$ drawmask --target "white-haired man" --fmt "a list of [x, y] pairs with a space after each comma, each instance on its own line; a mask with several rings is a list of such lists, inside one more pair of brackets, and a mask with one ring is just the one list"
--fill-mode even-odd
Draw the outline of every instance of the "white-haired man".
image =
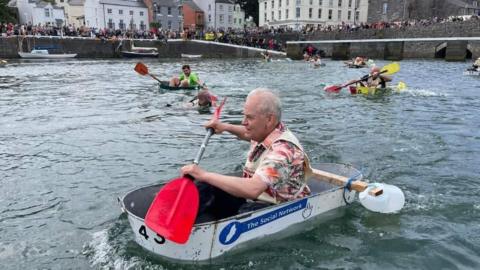
[[242, 125], [235, 125], [221, 122], [217, 120], [212, 120], [205, 125], [214, 129], [216, 133], [228, 132], [236, 136], [240, 139], [250, 141], [251, 145], [247, 160], [243, 172], [243, 177], [234, 177], [206, 171], [197, 165], [187, 165], [181, 168], [182, 175], [188, 174], [200, 181], [200, 214], [205, 208], [204, 204], [208, 204], [209, 211], [218, 218], [222, 218], [246, 211], [255, 209], [259, 206], [249, 200], [256, 200], [262, 194], [263, 201], [267, 200], [273, 203], [277, 203], [307, 196], [310, 192], [305, 180], [305, 168], [307, 159], [302, 147], [298, 140], [286, 127], [281, 121], [281, 101], [271, 90], [259, 88], [252, 91], [247, 97], [244, 107]]

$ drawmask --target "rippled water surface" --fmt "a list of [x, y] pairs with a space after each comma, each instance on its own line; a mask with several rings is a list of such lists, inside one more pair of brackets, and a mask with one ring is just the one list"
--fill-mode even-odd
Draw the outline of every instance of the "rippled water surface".
[[[296, 133], [314, 162], [338, 162], [355, 164], [370, 179], [397, 185], [406, 193], [406, 206], [400, 213], [392, 215], [373, 214], [356, 202], [347, 208], [343, 216], [296, 235], [251, 248], [208, 265], [178, 265], [152, 256], [137, 245], [127, 219], [117, 204], [116, 198], [137, 187], [168, 180], [178, 175], [178, 168], [193, 159], [205, 132], [201, 125], [211, 116], [186, 106], [193, 94], [177, 92], [160, 93], [153, 78], [138, 76], [133, 70], [135, 62], [120, 60], [74, 60], [55, 62], [33, 61], [13, 62], [0, 70], [0, 264], [2, 269], [347, 269], [375, 269], [398, 268], [421, 269], [480, 269], [480, 203], [478, 198], [480, 167], [480, 78], [462, 76], [467, 63], [449, 63], [441, 61], [403, 61], [394, 81], [405, 81], [408, 87], [404, 92], [371, 97], [351, 96], [345, 89], [339, 94], [327, 94], [321, 89], [327, 84], [340, 83], [363, 76], [367, 71], [344, 68], [341, 62], [327, 61], [327, 67], [314, 69], [302, 62], [276, 61], [268, 64], [255, 60], [206, 60], [189, 62], [216, 95], [229, 97], [222, 118], [226, 121], [240, 123], [244, 97], [255, 87], [264, 86], [278, 90], [284, 105], [284, 121]], [[202, 166], [216, 172], [239, 171], [249, 145], [226, 135], [220, 135], [212, 138], [202, 161]], [[182, 63], [173, 61], [147, 61], [151, 73], [164, 79], [178, 73]], [[388, 62], [376, 61], [381, 66]]]

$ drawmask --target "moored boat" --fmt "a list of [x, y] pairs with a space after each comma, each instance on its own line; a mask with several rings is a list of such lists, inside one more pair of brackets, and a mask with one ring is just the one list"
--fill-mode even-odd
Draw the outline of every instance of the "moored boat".
[[[135, 234], [135, 241], [146, 250], [166, 258], [187, 262], [207, 261], [218, 257], [228, 252], [239, 249], [248, 245], [258, 244], [258, 240], [268, 237], [277, 237], [279, 232], [287, 232], [281, 236], [286, 237], [289, 233], [304, 228], [305, 224], [309, 224], [334, 217], [338, 214], [338, 209], [354, 200], [356, 192], [347, 190], [340, 186], [334, 185], [319, 179], [311, 178], [308, 183], [312, 191], [310, 196], [293, 201], [267, 207], [262, 209], [241, 214], [220, 220], [210, 220], [206, 218], [196, 218], [202, 221], [195, 224], [188, 240], [185, 244], [178, 244], [168, 240], [149, 229], [145, 224], [144, 220], [148, 209], [156, 194], [163, 185], [161, 184], [143, 187], [129, 192], [119, 200], [122, 210], [127, 213], [129, 223]], [[332, 173], [347, 177], [360, 176], [358, 171], [351, 166], [340, 164], [321, 164], [316, 168]]]
[[200, 58], [203, 56], [200, 54], [197, 55], [193, 54], [183, 54], [182, 52], [181, 57], [184, 58]]
[[7, 65], [8, 63], [6, 60], [0, 59], [0, 67], [3, 67]]
[[169, 83], [169, 81], [162, 81], [159, 83], [159, 87], [160, 89], [169, 90], [196, 90], [200, 88], [200, 87], [198, 84], [197, 86], [181, 87], [170, 86]]
[[480, 71], [476, 70], [467, 70], [463, 72], [463, 75], [470, 76], [478, 76], [480, 75]]
[[18, 52], [18, 53], [21, 58], [34, 59], [57, 59], [68, 58], [72, 58], [76, 57], [77, 54], [51, 54], [45, 49], [35, 49], [30, 52], [31, 53], [25, 52]]
[[158, 56], [158, 52], [149, 50], [136, 50], [134, 51], [123, 51], [121, 52], [123, 57], [130, 58], [157, 58]]

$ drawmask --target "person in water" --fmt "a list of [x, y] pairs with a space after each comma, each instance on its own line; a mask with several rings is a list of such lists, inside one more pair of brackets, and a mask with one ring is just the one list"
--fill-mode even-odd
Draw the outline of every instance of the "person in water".
[[467, 69], [470, 71], [479, 71], [480, 65], [480, 57], [476, 59], [474, 63], [473, 63], [471, 68]]
[[272, 56], [271, 56], [270, 52], [267, 51], [269, 50], [264, 50], [266, 51], [261, 53], [261, 54], [263, 57], [265, 61], [270, 62], [272, 60]]
[[318, 54], [314, 56], [311, 62], [312, 62], [313, 66], [313, 67], [317, 68], [321, 66], [322, 64], [322, 62], [320, 57]]
[[191, 71], [191, 69], [189, 65], [183, 65], [182, 68], [182, 72], [179, 77], [174, 77], [170, 80], [169, 85], [169, 86], [174, 87], [188, 87], [200, 85], [202, 84], [200, 80], [199, 79], [197, 74]]
[[247, 97], [244, 107], [242, 125], [236, 125], [213, 120], [209, 121], [205, 126], [214, 129], [216, 133], [228, 132], [243, 140], [250, 141], [250, 150], [243, 171], [243, 177], [230, 176], [207, 171], [195, 164], [187, 165], [181, 168], [181, 175], [190, 175], [197, 180], [197, 185], [200, 195], [199, 217], [203, 214], [213, 215], [217, 219], [223, 218], [243, 212], [262, 208], [272, 204], [293, 200], [310, 194], [310, 190], [306, 184], [305, 169], [308, 163], [308, 159], [300, 143], [293, 133], [286, 127], [281, 118], [281, 101], [271, 90], [259, 88], [252, 91]]

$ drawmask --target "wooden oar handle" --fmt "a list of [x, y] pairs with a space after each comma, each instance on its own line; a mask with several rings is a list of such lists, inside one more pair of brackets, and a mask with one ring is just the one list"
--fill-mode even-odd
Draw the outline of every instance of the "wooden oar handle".
[[[312, 168], [311, 171], [310, 176], [312, 176], [316, 179], [322, 181], [323, 181], [339, 186], [344, 186], [348, 183], [349, 178], [331, 173]], [[351, 184], [351, 189], [356, 190], [354, 191], [360, 192], [364, 191], [368, 186], [369, 185], [365, 182], [361, 181], [353, 181]]]

